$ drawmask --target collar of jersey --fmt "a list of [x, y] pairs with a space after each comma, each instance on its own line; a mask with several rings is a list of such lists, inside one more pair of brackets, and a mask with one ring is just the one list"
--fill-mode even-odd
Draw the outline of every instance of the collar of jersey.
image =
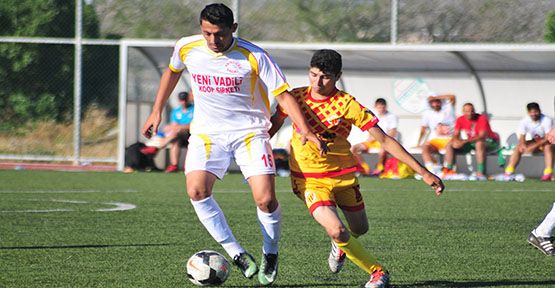
[[237, 45], [238, 40], [237, 39], [235, 36], [233, 39], [232, 45], [225, 51], [217, 53], [212, 51], [207, 45], [205, 45], [205, 49], [213, 56], [217, 58], [218, 57], [222, 56], [234, 50], [234, 49]]
[[312, 90], [311, 86], [308, 86], [307, 92], [307, 96], [305, 96], [313, 102], [318, 103], [332, 102], [332, 98], [334, 98], [339, 94], [339, 90], [336, 88], [335, 94], [333, 96], [329, 96], [327, 99], [323, 99], [321, 100], [313, 98], [311, 94], [311, 90]]

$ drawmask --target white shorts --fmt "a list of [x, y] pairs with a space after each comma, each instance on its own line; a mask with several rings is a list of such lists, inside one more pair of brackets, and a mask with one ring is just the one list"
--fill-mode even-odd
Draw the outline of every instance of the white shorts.
[[197, 170], [207, 171], [222, 179], [226, 172], [233, 158], [240, 168], [245, 179], [255, 175], [275, 174], [275, 166], [268, 134], [264, 132], [256, 132], [246, 133], [221, 134], [195, 134], [190, 136], [185, 163], [185, 174]]

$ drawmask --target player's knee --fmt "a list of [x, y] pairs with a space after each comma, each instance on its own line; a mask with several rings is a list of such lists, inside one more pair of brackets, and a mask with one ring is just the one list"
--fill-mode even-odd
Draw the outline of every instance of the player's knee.
[[269, 213], [273, 212], [276, 208], [277, 210], [278, 203], [277, 199], [274, 197], [272, 197], [271, 193], [265, 193], [268, 194], [261, 197], [257, 197], [255, 201], [258, 208], [264, 212]]
[[206, 187], [187, 187], [187, 192], [190, 199], [194, 201], [198, 201], [202, 200], [211, 196], [211, 190], [207, 189], [206, 188]]
[[369, 229], [368, 223], [360, 223], [359, 225], [352, 227], [350, 227], [350, 229], [352, 232], [352, 233], [361, 236], [359, 235], [363, 235], [367, 233]]
[[338, 242], [342, 243], [347, 242], [350, 236], [349, 232], [342, 226], [335, 226], [333, 227], [328, 227], [326, 230], [328, 235], [334, 242]]

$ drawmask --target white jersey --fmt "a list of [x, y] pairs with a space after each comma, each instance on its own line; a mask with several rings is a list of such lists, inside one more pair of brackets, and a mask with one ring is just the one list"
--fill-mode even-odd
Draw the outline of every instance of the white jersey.
[[[445, 99], [442, 103], [442, 107], [440, 111], [436, 111], [430, 108], [424, 111], [423, 113], [421, 125], [430, 129], [431, 133], [429, 138], [443, 137], [452, 135], [456, 118], [452, 103]], [[439, 132], [435, 130], [445, 130], [443, 129], [437, 129], [440, 124], [448, 127], [447, 132], [443, 131]]]
[[270, 127], [270, 108], [268, 95], [277, 96], [289, 88], [285, 78], [280, 69], [264, 50], [245, 40], [236, 37], [228, 50], [222, 53], [215, 53], [208, 48], [201, 34], [180, 39], [176, 44], [170, 61], [169, 68], [176, 73], [187, 69], [191, 76], [190, 82], [195, 101], [195, 108], [191, 130], [191, 134], [215, 134], [248, 131], [255, 131], [266, 132]]
[[541, 113], [539, 121], [534, 121], [528, 116], [525, 117], [520, 121], [518, 131], [517, 129], [517, 134], [526, 136], [527, 134], [534, 138], [539, 137], [544, 138], [547, 132], [551, 131], [553, 124], [553, 120], [549, 117]]
[[392, 129], [396, 129], [398, 126], [398, 117], [392, 113], [388, 111], [383, 115], [380, 115], [376, 114], [379, 120], [378, 125], [386, 134], [390, 134], [389, 133]]

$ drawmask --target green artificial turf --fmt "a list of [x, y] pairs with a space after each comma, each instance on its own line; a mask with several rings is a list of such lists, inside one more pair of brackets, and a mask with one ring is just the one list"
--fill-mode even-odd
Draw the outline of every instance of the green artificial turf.
[[[208, 249], [224, 252], [199, 223], [185, 192], [183, 174], [143, 173], [128, 174], [27, 171], [0, 171], [0, 287], [192, 287], [185, 274], [184, 264], [188, 257], [199, 250]], [[393, 287], [555, 287], [555, 257], [548, 257], [527, 245], [526, 239], [529, 233], [543, 218], [555, 201], [555, 184], [529, 180], [522, 182], [446, 182], [447, 190], [443, 196], [437, 198], [424, 183], [414, 180], [382, 180], [361, 177], [360, 181], [370, 225], [369, 233], [359, 238], [390, 272]], [[327, 267], [329, 239], [308, 213], [306, 206], [291, 193], [288, 178], [277, 178], [276, 189], [283, 213], [279, 276], [274, 287], [361, 287], [369, 277], [350, 262], [340, 274], [331, 274]], [[230, 174], [216, 184], [215, 197], [224, 211], [231, 227], [240, 243], [259, 260], [261, 255], [261, 237], [254, 203], [248, 188], [239, 174]], [[223, 287], [256, 287], [258, 281], [244, 279], [235, 267]], [[134, 209], [123, 211], [96, 211], [116, 207], [116, 202], [137, 205]]]

